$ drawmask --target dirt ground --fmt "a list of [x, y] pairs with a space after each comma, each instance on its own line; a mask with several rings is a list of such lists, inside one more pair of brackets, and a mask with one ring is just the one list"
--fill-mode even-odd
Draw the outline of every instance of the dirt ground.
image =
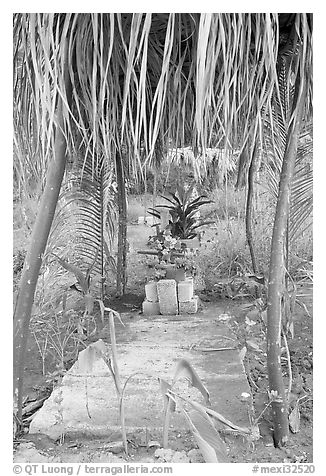
[[[227, 445], [229, 461], [233, 463], [274, 462], [313, 463], [313, 406], [312, 402], [313, 382], [313, 340], [312, 291], [311, 287], [303, 287], [299, 289], [298, 298], [305, 306], [295, 305], [293, 338], [288, 338], [288, 345], [291, 358], [292, 375], [291, 410], [297, 402], [300, 414], [300, 430], [290, 434], [290, 441], [285, 449], [274, 449], [271, 428], [272, 424], [269, 408], [265, 409], [268, 402], [268, 385], [265, 346], [266, 342], [265, 327], [260, 314], [251, 308], [252, 300], [236, 299], [222, 299], [220, 295], [207, 294], [203, 291], [200, 295], [203, 302], [212, 304], [218, 301], [219, 305], [223, 304], [225, 311], [233, 316], [229, 324], [239, 340], [239, 351], [245, 346], [247, 350], [244, 360], [248, 381], [253, 395], [256, 417], [264, 411], [260, 421], [261, 438], [255, 442], [251, 442], [240, 436], [221, 435]], [[37, 462], [119, 462], [123, 461], [136, 462], [204, 462], [189, 431], [171, 432], [170, 439], [171, 451], [164, 450], [160, 447], [162, 439], [161, 431], [137, 431], [128, 434], [129, 456], [124, 456], [120, 434], [112, 432], [107, 438], [68, 439], [64, 441], [54, 442], [44, 435], [28, 435], [29, 418], [32, 414], [25, 414], [25, 432], [14, 444], [14, 461]], [[143, 287], [146, 274], [145, 257], [136, 254], [138, 249], [142, 249], [146, 236], [140, 239], [136, 228], [132, 227], [129, 231], [131, 246], [129, 257], [130, 270], [127, 294], [122, 298], [115, 298], [113, 290], [107, 304], [121, 313], [139, 313], [144, 295]], [[42, 375], [42, 362], [34, 340], [31, 336], [29, 343], [26, 362], [25, 393], [25, 406], [50, 394], [54, 381], [47, 381], [47, 377]], [[287, 386], [289, 376], [288, 363], [285, 348], [282, 363]], [[150, 235], [151, 228], [145, 232]], [[93, 335], [92, 342], [97, 337]]]

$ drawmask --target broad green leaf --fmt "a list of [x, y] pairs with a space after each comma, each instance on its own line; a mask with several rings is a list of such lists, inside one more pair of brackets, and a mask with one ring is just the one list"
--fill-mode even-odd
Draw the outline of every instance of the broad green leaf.
[[160, 219], [161, 218], [160, 213], [156, 210], [152, 208], [149, 208], [147, 211], [148, 213], [156, 218]]
[[202, 453], [206, 463], [226, 463], [228, 460], [225, 446], [220, 436], [207, 415], [205, 417], [199, 410], [192, 410], [188, 412], [184, 410], [184, 413], [188, 422], [190, 429]]
[[78, 369], [80, 373], [88, 374], [92, 372], [94, 363], [98, 358], [102, 356], [102, 354], [106, 352], [106, 347], [103, 341], [101, 339], [94, 343], [90, 345], [84, 350], [80, 352], [78, 359]]
[[199, 411], [203, 414], [210, 415], [208, 416], [212, 417], [221, 423], [222, 423], [232, 429], [244, 434], [250, 434], [251, 430], [248, 428], [244, 427], [240, 427], [236, 425], [214, 410], [210, 408], [205, 407], [197, 402], [193, 401], [189, 401], [189, 402], [195, 409]]
[[186, 359], [179, 359], [174, 376], [172, 385], [182, 376], [186, 377], [190, 381], [191, 385], [199, 390], [203, 396], [205, 400], [206, 404], [210, 405], [209, 395], [208, 391], [202, 382], [196, 371]]

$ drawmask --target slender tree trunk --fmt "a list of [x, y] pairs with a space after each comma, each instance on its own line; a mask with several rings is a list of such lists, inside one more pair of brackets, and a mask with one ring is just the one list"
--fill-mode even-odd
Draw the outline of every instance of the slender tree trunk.
[[288, 129], [287, 138], [280, 179], [278, 196], [275, 215], [271, 249], [268, 290], [267, 315], [267, 360], [270, 392], [274, 401], [272, 405], [274, 432], [274, 443], [276, 447], [284, 446], [287, 442], [289, 433], [288, 414], [288, 403], [286, 397], [281, 366], [281, 300], [284, 289], [285, 268], [284, 263], [284, 247], [289, 209], [291, 185], [293, 176], [298, 142], [298, 136], [302, 119], [305, 99], [305, 87], [299, 98], [298, 95], [300, 81], [296, 80], [296, 93], [292, 110], [297, 106], [295, 117]]
[[116, 152], [116, 174], [118, 189], [118, 212], [119, 216], [118, 221], [118, 244], [117, 267], [116, 290], [118, 295], [122, 296], [125, 292], [127, 277], [127, 201], [125, 183], [125, 178], [124, 167], [121, 152]]
[[[14, 366], [13, 373], [14, 411], [17, 415], [18, 420], [21, 421], [22, 411], [23, 385], [25, 356], [29, 332], [29, 327], [34, 297], [43, 255], [45, 251], [49, 234], [53, 220], [66, 165], [66, 155], [67, 149], [65, 136], [63, 130], [63, 125], [62, 102], [60, 98], [57, 110], [57, 122], [55, 134], [54, 152], [54, 156], [49, 165], [47, 175], [46, 183], [33, 229], [32, 233], [31, 240], [25, 261], [19, 288], [19, 292], [14, 313], [14, 358], [13, 362]], [[71, 86], [67, 79], [66, 85], [67, 95], [69, 98], [71, 94]]]
[[253, 216], [254, 194], [254, 182], [256, 167], [256, 152], [257, 148], [255, 143], [252, 151], [248, 173], [248, 185], [247, 189], [246, 212], [246, 235], [252, 261], [253, 273], [257, 275], [258, 271], [256, 261], [254, 248], [252, 226]]
[[157, 171], [155, 167], [153, 170], [153, 208], [155, 208], [157, 199]]
[[101, 246], [100, 250], [101, 270], [101, 299], [104, 303], [104, 285], [105, 281], [104, 258], [104, 228], [105, 214], [104, 205], [103, 182], [104, 178], [103, 167], [100, 173], [100, 205], [101, 221], [100, 228], [101, 242], [100, 246]]
[[144, 209], [144, 222], [146, 223], [147, 210], [148, 206], [147, 202], [148, 198], [148, 194], [147, 177], [147, 168], [145, 163], [144, 168], [144, 199], [143, 203]]

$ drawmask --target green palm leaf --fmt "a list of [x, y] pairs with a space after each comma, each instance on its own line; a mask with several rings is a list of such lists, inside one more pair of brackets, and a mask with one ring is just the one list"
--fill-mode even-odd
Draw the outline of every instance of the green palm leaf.
[[[114, 234], [116, 213], [114, 203], [114, 193], [112, 187], [112, 173], [108, 167], [106, 162], [98, 163], [96, 168], [93, 168], [91, 159], [87, 162], [79, 158], [75, 163], [64, 184], [59, 200], [58, 207], [49, 241], [48, 250], [64, 247], [64, 256], [60, 258], [60, 262], [66, 269], [77, 266], [82, 274], [88, 273], [99, 274], [104, 282], [107, 267], [112, 265], [112, 257], [110, 252]], [[68, 263], [64, 257], [70, 258]]]
[[[274, 98], [273, 107], [269, 116], [266, 116], [265, 123], [265, 149], [267, 157], [267, 162], [264, 167], [267, 173], [269, 189], [275, 201], [278, 195], [278, 186], [280, 178], [283, 157], [285, 150], [287, 133], [291, 118], [291, 104], [293, 100], [294, 88], [290, 81], [289, 72], [289, 59], [291, 51], [286, 51], [280, 57], [278, 67], [279, 88], [278, 93]], [[304, 126], [300, 136], [294, 172], [294, 176], [291, 189], [291, 200], [289, 214], [289, 237], [292, 242], [296, 237], [298, 232], [302, 232], [311, 225], [312, 201], [312, 123], [308, 121]]]

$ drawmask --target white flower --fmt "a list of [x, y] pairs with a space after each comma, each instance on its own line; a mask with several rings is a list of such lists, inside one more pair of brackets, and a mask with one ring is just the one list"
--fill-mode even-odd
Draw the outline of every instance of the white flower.
[[231, 319], [231, 315], [227, 314], [220, 314], [218, 318], [218, 320], [222, 321], [226, 321], [230, 319]]
[[256, 324], [256, 321], [254, 321], [250, 320], [246, 315], [245, 322], [248, 326], [252, 326]]
[[246, 401], [251, 397], [249, 393], [245, 392], [243, 392], [240, 397], [241, 399], [241, 401]]

